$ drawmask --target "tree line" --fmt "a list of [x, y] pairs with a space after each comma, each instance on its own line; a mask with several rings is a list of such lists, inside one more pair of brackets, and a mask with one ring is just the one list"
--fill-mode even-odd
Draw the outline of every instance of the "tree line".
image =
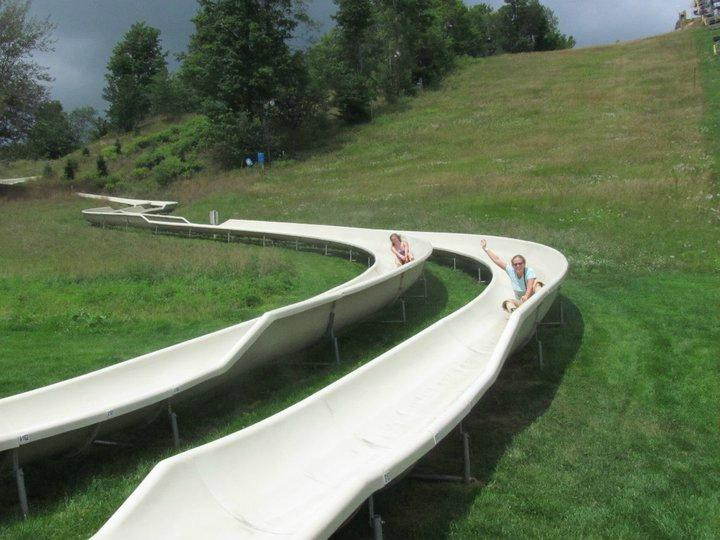
[[295, 149], [333, 114], [350, 124], [370, 120], [373, 106], [380, 100], [389, 103], [439, 83], [461, 56], [477, 57], [508, 53], [552, 50], [574, 47], [574, 39], [559, 32], [557, 17], [537, 0], [507, 0], [497, 11], [484, 3], [469, 7], [460, 0], [336, 0], [335, 26], [316, 43], [302, 48], [291, 45], [300, 27], [312, 25], [303, 0], [199, 0], [187, 53], [179, 55], [180, 67], [176, 73], [169, 72], [159, 30], [141, 22], [135, 23], [115, 46], [108, 62], [103, 98], [109, 103], [105, 119], [88, 106], [65, 114], [59, 102], [48, 100], [45, 84], [50, 81], [46, 71], [31, 60], [32, 50], [51, 50], [51, 23], [28, 17], [29, 1], [0, 0], [0, 119], [0, 150], [37, 158], [56, 158], [111, 130], [130, 131], [150, 115], [204, 114], [211, 124], [209, 145], [225, 164], [236, 165], [250, 152], [263, 150], [273, 153]]

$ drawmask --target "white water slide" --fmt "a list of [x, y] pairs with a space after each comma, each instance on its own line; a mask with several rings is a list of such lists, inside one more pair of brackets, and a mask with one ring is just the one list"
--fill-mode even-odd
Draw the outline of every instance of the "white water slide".
[[[400, 476], [458, 425], [496, 379], [507, 356], [531, 336], [553, 302], [568, 268], [566, 258], [554, 249], [531, 242], [486, 236], [493, 250], [507, 257], [523, 253], [546, 286], [508, 318], [500, 308], [501, 301], [512, 295], [508, 277], [486, 259], [476, 235], [404, 231], [417, 257], [415, 262], [397, 269], [389, 252], [388, 231], [330, 226], [231, 220], [217, 226], [193, 224], [180, 217], [148, 215], [102, 208], [83, 212], [88, 220], [99, 225], [132, 226], [233, 240], [255, 238], [260, 241], [310, 246], [325, 252], [343, 249], [352, 257], [369, 257], [370, 269], [349, 282], [309, 300], [269, 312], [259, 318], [71, 380], [0, 401], [0, 450], [12, 455], [15, 466], [29, 458], [96, 436], [187, 395], [290, 351], [333, 335], [334, 331], [364, 317], [398, 297], [418, 278], [433, 249], [490, 269], [493, 278], [487, 288], [469, 304], [343, 378], [284, 411], [239, 432], [161, 462], [97, 534], [98, 538], [259, 537], [320, 538], [329, 536], [372, 494]], [[136, 207], [151, 201], [121, 201]]]

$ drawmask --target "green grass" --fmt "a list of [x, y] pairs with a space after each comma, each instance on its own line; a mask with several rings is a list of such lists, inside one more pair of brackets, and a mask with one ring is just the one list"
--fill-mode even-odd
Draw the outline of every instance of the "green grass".
[[[31, 495], [32, 515], [26, 522], [18, 519], [12, 479], [6, 478], [0, 496], [0, 537], [34, 537], [53, 538], [86, 537], [95, 532], [133, 490], [158, 461], [175, 453], [206, 443], [250, 425], [287, 407], [308, 396], [457, 309], [482, 291], [482, 287], [470, 276], [430, 262], [427, 268], [428, 300], [415, 299], [408, 302], [408, 322], [404, 325], [382, 323], [384, 319], [396, 318], [398, 308], [391, 306], [369, 320], [339, 334], [342, 363], [319, 367], [299, 366], [298, 362], [330, 361], [332, 357], [329, 343], [322, 343], [308, 350], [284, 359], [282, 365], [260, 369], [236, 383], [227, 385], [212, 396], [205, 396], [177, 407], [183, 444], [179, 450], [173, 450], [164, 418], [145, 428], [137, 428], [118, 435], [119, 439], [134, 446], [130, 449], [97, 448], [77, 458], [39, 462], [26, 467], [26, 478]], [[118, 340], [124, 340], [124, 336], [114, 336]]]
[[29, 203], [25, 201], [4, 203], [0, 215], [0, 226], [5, 232], [0, 243], [0, 341], [0, 367], [4, 374], [0, 382], [0, 398], [83, 373], [257, 316], [268, 310], [315, 295], [358, 274], [363, 267], [337, 258], [318, 258], [312, 254], [210, 242], [152, 235], [137, 231], [104, 230], [86, 225], [79, 210], [88, 203], [78, 200]]
[[[606, 47], [495, 57], [464, 62], [439, 91], [428, 92], [388, 110], [369, 124], [345, 130], [301, 161], [276, 162], [263, 177], [253, 170], [199, 175], [154, 193], [186, 203], [179, 214], [200, 221], [214, 208], [221, 216], [504, 235], [542, 242], [565, 252], [572, 266], [563, 290], [569, 317], [566, 327], [541, 330], [547, 367], [540, 371], [531, 345], [510, 359], [500, 378], [467, 420], [472, 437], [473, 471], [479, 482], [470, 486], [426, 485], [406, 480], [377, 498], [388, 538], [569, 536], [720, 537], [720, 455], [716, 450], [719, 434], [718, 316], [720, 312], [719, 158], [720, 65], [708, 52], [712, 33], [700, 29]], [[137, 452], [117, 453], [118, 467], [100, 457], [73, 468], [49, 463], [30, 475], [31, 493], [41, 492], [40, 514], [27, 523], [14, 522], [13, 489], [8, 479], [2, 521], [7, 536], [83, 536], [94, 530], [168, 450], [164, 441], [143, 443]], [[196, 410], [205, 417], [187, 442], [191, 446], [246, 425], [290, 404], [362, 361], [359, 357], [330, 374], [272, 373], [279, 385], [258, 396], [242, 385], [242, 401], [225, 416], [226, 402], [216, 400]], [[436, 289], [447, 289], [445, 307], [419, 313], [418, 329], [477, 293], [469, 283], [453, 294], [456, 277], [437, 275]], [[460, 446], [452, 436], [420, 463], [421, 468], [453, 473], [460, 469]], [[363, 511], [339, 537], [367, 536]], [[60, 232], [69, 218], [50, 201], [44, 204]], [[382, 327], [369, 332], [356, 330], [371, 343], [393, 332]], [[115, 242], [109, 232], [89, 229], [95, 245]], [[382, 349], [358, 342], [357, 353], [367, 360]], [[417, 329], [412, 326], [395, 337], [403, 340]], [[103, 258], [87, 252], [82, 255], [101, 264]], [[138, 193], [150, 193], [147, 185], [138, 185]], [[20, 269], [5, 271], [11, 279]], [[47, 477], [48, 489], [37, 487]]]

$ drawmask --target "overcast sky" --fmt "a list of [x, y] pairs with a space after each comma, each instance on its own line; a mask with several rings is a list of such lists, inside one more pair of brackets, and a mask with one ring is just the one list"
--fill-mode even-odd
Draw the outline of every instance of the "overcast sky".
[[[47, 18], [56, 25], [54, 36], [56, 40], [54, 53], [37, 55], [38, 61], [49, 69], [55, 80], [52, 84], [51, 95], [60, 100], [67, 111], [80, 106], [90, 105], [101, 111], [107, 107], [101, 96], [106, 65], [113, 47], [134, 22], [142, 21], [161, 30], [162, 45], [168, 52], [171, 69], [175, 68], [174, 54], [184, 51], [194, 27], [190, 20], [196, 9], [196, 0], [32, 0], [32, 14], [39, 18]], [[691, 0], [541, 0], [543, 4], [549, 6], [559, 18], [561, 32], [575, 36], [579, 47], [640, 38], [672, 31], [679, 12], [690, 8]], [[308, 0], [309, 12], [325, 30], [328, 26], [334, 6], [332, 0]], [[484, 0], [496, 8], [503, 4], [503, 0]], [[466, 0], [466, 4], [477, 4], [479, 0]]]

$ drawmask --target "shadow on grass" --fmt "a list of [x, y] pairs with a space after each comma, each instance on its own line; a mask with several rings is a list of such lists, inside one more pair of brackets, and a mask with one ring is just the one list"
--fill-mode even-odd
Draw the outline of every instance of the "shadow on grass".
[[[110, 516], [158, 461], [181, 451], [187, 450], [249, 426], [299, 401], [353, 370], [447, 314], [448, 310], [448, 293], [442, 282], [429, 267], [426, 271], [429, 299], [408, 299], [406, 324], [388, 324], [380, 321], [397, 318], [398, 305], [387, 307], [367, 321], [354, 325], [338, 335], [342, 362], [325, 366], [304, 366], [297, 363], [329, 361], [333, 359], [329, 343], [322, 343], [284, 358], [276, 365], [259, 368], [209, 394], [188, 400], [174, 407], [179, 419], [181, 447], [174, 451], [169, 422], [164, 414], [150, 424], [112, 434], [112, 440], [131, 446], [117, 447], [92, 446], [80, 456], [41, 460], [24, 466], [31, 511], [30, 520], [21, 521], [14, 479], [10, 475], [0, 478], [0, 535], [14, 536], [45, 530], [64, 536], [86, 535], [95, 532]], [[74, 522], [72, 531], [57, 530], [57, 525]]]
[[[539, 334], [543, 344], [544, 368], [540, 370], [535, 339], [531, 339], [527, 345], [508, 359], [497, 380], [464, 421], [465, 429], [470, 433], [471, 471], [478, 482], [468, 485], [460, 484], [423, 482], [408, 478], [375, 495], [375, 512], [380, 514], [385, 522], [383, 532], [384, 538], [441, 538], [449, 536], [451, 523], [467, 513], [476, 497], [491, 479], [498, 464], [514, 437], [543, 415], [551, 404], [567, 367], [575, 357], [583, 340], [584, 324], [581, 313], [568, 298], [563, 297], [565, 324], [561, 327], [542, 327]], [[421, 473], [462, 475], [462, 442], [455, 430], [418, 463], [415, 470]], [[350, 522], [335, 534], [333, 538], [372, 538], [367, 509], [365, 504]], [[552, 320], [556, 312], [554, 307], [546, 320]]]

